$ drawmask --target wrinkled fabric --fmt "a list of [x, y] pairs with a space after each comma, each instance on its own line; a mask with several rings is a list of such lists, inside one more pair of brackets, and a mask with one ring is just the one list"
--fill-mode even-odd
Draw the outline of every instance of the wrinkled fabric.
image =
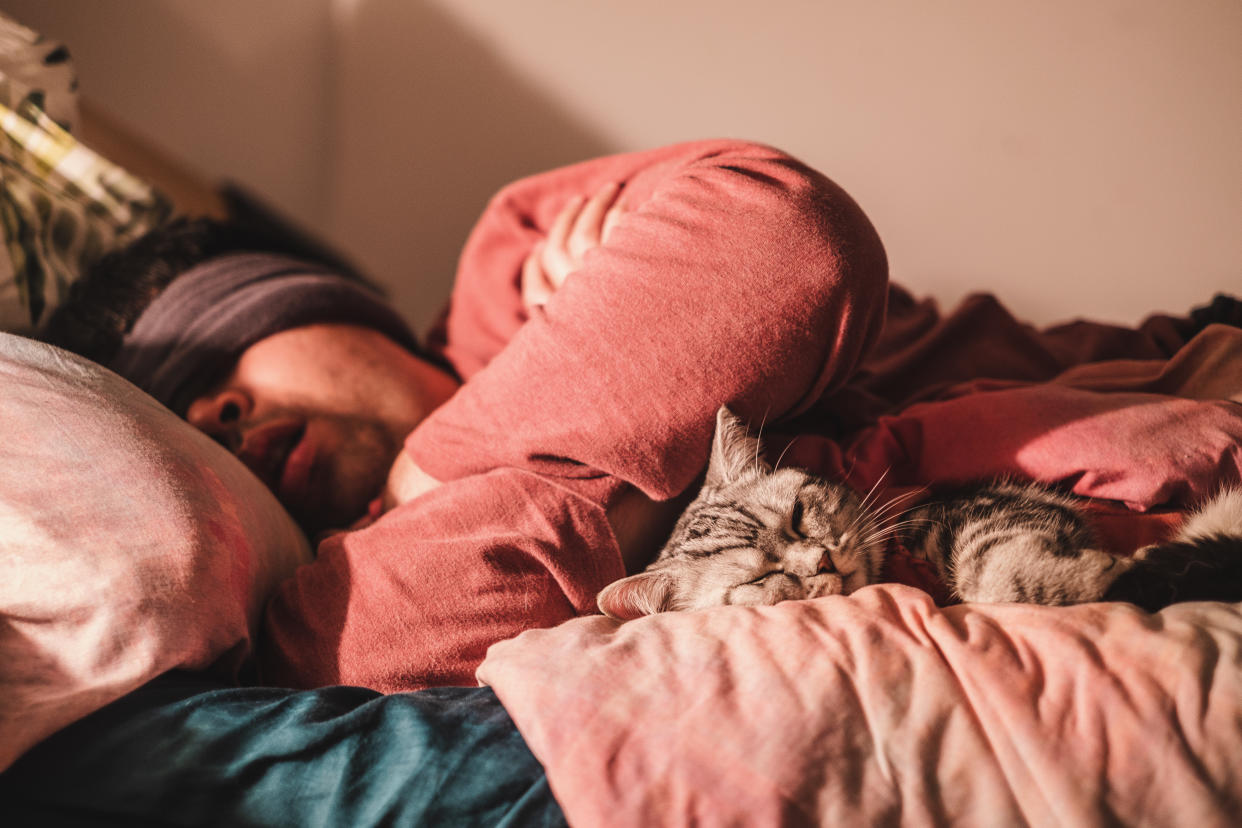
[[1058, 608], [1010, 604], [936, 607], [925, 593], [898, 585], [878, 585], [854, 593], [763, 608], [726, 607], [691, 613], [666, 613], [622, 624], [602, 617], [577, 619], [550, 630], [535, 630], [491, 648], [478, 676], [494, 689], [545, 769], [554, 793], [571, 824], [624, 826], [673, 825], [1235, 825], [1242, 802], [1242, 773], [1236, 758], [1242, 739], [1242, 604], [1182, 603], [1152, 616], [1124, 603]]
[[332, 687], [300, 692], [270, 688], [230, 688], [201, 675], [171, 672], [46, 740], [0, 776], [0, 795], [7, 824], [72, 826], [193, 825], [334, 826], [425, 825], [562, 826], [566, 824], [541, 770], [492, 692], [484, 688], [438, 688], [420, 693], [385, 696], [360, 688]]

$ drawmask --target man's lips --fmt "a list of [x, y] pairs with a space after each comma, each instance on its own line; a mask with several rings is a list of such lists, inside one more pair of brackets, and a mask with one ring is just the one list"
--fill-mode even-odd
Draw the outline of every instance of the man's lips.
[[[298, 420], [282, 419], [253, 427], [244, 434], [238, 456], [246, 466], [288, 505], [285, 478], [289, 477], [289, 460], [303, 440], [306, 430], [306, 424]], [[310, 472], [308, 462], [305, 471]]]
[[310, 487], [310, 476], [318, 451], [317, 433], [308, 422], [299, 434], [286, 456], [278, 488], [281, 499], [288, 504], [306, 507], [311, 506]]

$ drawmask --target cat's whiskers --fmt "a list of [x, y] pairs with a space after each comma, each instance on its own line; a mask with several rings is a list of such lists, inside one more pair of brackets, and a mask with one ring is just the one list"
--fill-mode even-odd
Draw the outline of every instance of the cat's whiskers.
[[884, 516], [883, 520], [878, 520], [876, 524], [879, 528], [883, 529], [892, 526], [903, 525], [913, 523], [924, 523], [932, 520], [929, 518], [910, 518], [906, 520], [902, 520], [904, 516], [919, 510], [923, 504], [916, 504], [907, 509], [903, 509], [894, 514]]
[[860, 508], [858, 513], [842, 532], [843, 535], [852, 533], [858, 528], [860, 523], [864, 521], [872, 521], [872, 516], [864, 508]]
[[896, 508], [895, 504], [890, 507], [885, 513], [879, 513], [876, 515], [878, 524], [885, 525], [889, 522], [898, 520], [904, 516], [917, 511], [921, 508], [923, 504], [919, 503], [896, 512], [888, 513], [892, 508]]
[[917, 489], [894, 498], [887, 502], [881, 507], [868, 515], [877, 524], [882, 526], [888, 521], [895, 520], [918, 509], [919, 504], [895, 513], [891, 513], [906, 501], [920, 494], [923, 489]]
[[864, 518], [871, 520], [874, 525], [883, 526], [890, 520], [894, 520], [906, 515], [919, 508], [917, 503], [908, 509], [904, 509], [896, 514], [889, 514], [894, 509], [907, 500], [920, 493], [920, 488], [894, 498], [880, 508], [870, 512], [865, 510], [861, 511], [850, 527], [851, 528]]
[[[891, 468], [891, 465], [883, 472], [870, 489], [860, 500], [858, 504], [858, 510], [853, 520], [847, 525], [842, 534], [852, 533], [859, 525], [863, 520], [873, 520], [873, 515], [867, 511], [870, 500]], [[848, 486], [848, 484], [840, 484], [844, 486]]]
[[773, 472], [779, 470], [781, 461], [792, 446], [797, 440], [799, 436], [794, 436], [787, 444], [778, 457], [776, 462], [773, 468]]
[[931, 518], [911, 518], [904, 520], [898, 520], [903, 516], [914, 511], [919, 507], [914, 507], [891, 517], [891, 522], [880, 525], [876, 532], [876, 536], [882, 535], [889, 537], [899, 534], [903, 529], [921, 524], [942, 526], [945, 524]]
[[755, 443], [755, 450], [753, 462], [753, 470], [756, 475], [761, 474], [760, 463], [760, 451], [762, 444], [762, 435], [764, 426], [766, 422], [766, 418], [770, 409], [767, 409], [762, 416]]
[[929, 518], [913, 518], [906, 520], [885, 525], [875, 530], [872, 536], [876, 536], [886, 534], [891, 534], [904, 528], [921, 524], [931, 524], [940, 525], [940, 522]]
[[865, 510], [881, 484], [893, 467], [890, 465], [880, 475], [866, 494], [860, 501], [860, 509]]
[[899, 523], [890, 525], [877, 530], [860, 542], [860, 545], [868, 546], [886, 541], [896, 536], [904, 529], [911, 526], [923, 523], [935, 523], [935, 521], [924, 519], [914, 519], [907, 521], [903, 521]]
[[926, 487], [915, 489], [893, 498], [874, 511], [868, 511], [868, 507], [874, 502], [873, 498], [877, 496], [877, 490], [893, 467], [888, 466], [859, 503], [859, 514], [846, 531], [852, 531], [863, 520], [867, 520], [876, 525], [882, 525], [887, 520], [907, 513], [913, 509], [908, 509], [896, 515], [887, 514], [906, 501], [924, 491]]

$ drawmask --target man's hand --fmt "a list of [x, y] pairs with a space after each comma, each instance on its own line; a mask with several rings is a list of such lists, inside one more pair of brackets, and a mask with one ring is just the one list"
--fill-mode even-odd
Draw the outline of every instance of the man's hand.
[[330, 530], [320, 533], [314, 540], [316, 544], [331, 536], [342, 532], [359, 530], [368, 527], [387, 511], [441, 485], [441, 482], [432, 477], [415, 464], [403, 450], [398, 456], [391, 469], [384, 491], [369, 504], [367, 512], [347, 528]]
[[390, 471], [387, 484], [381, 498], [381, 512], [387, 511], [441, 485], [441, 482], [423, 471], [409, 456], [406, 452], [401, 451]]
[[605, 242], [623, 211], [617, 200], [621, 187], [617, 182], [609, 182], [588, 199], [582, 196], [573, 197], [562, 209], [553, 222], [545, 239], [534, 247], [524, 262], [521, 277], [522, 302], [528, 311], [547, 302], [553, 293], [560, 288], [569, 275], [580, 266], [587, 251]]

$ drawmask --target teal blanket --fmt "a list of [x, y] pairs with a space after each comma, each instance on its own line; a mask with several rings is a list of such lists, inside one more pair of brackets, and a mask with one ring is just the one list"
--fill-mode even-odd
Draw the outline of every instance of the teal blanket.
[[172, 672], [47, 739], [0, 776], [0, 796], [7, 825], [23, 825], [438, 825], [558, 826], [566, 824], [539, 765], [494, 694], [487, 688], [443, 688], [386, 696], [361, 688], [339, 686], [307, 691], [255, 688], [225, 688], [197, 675]]

